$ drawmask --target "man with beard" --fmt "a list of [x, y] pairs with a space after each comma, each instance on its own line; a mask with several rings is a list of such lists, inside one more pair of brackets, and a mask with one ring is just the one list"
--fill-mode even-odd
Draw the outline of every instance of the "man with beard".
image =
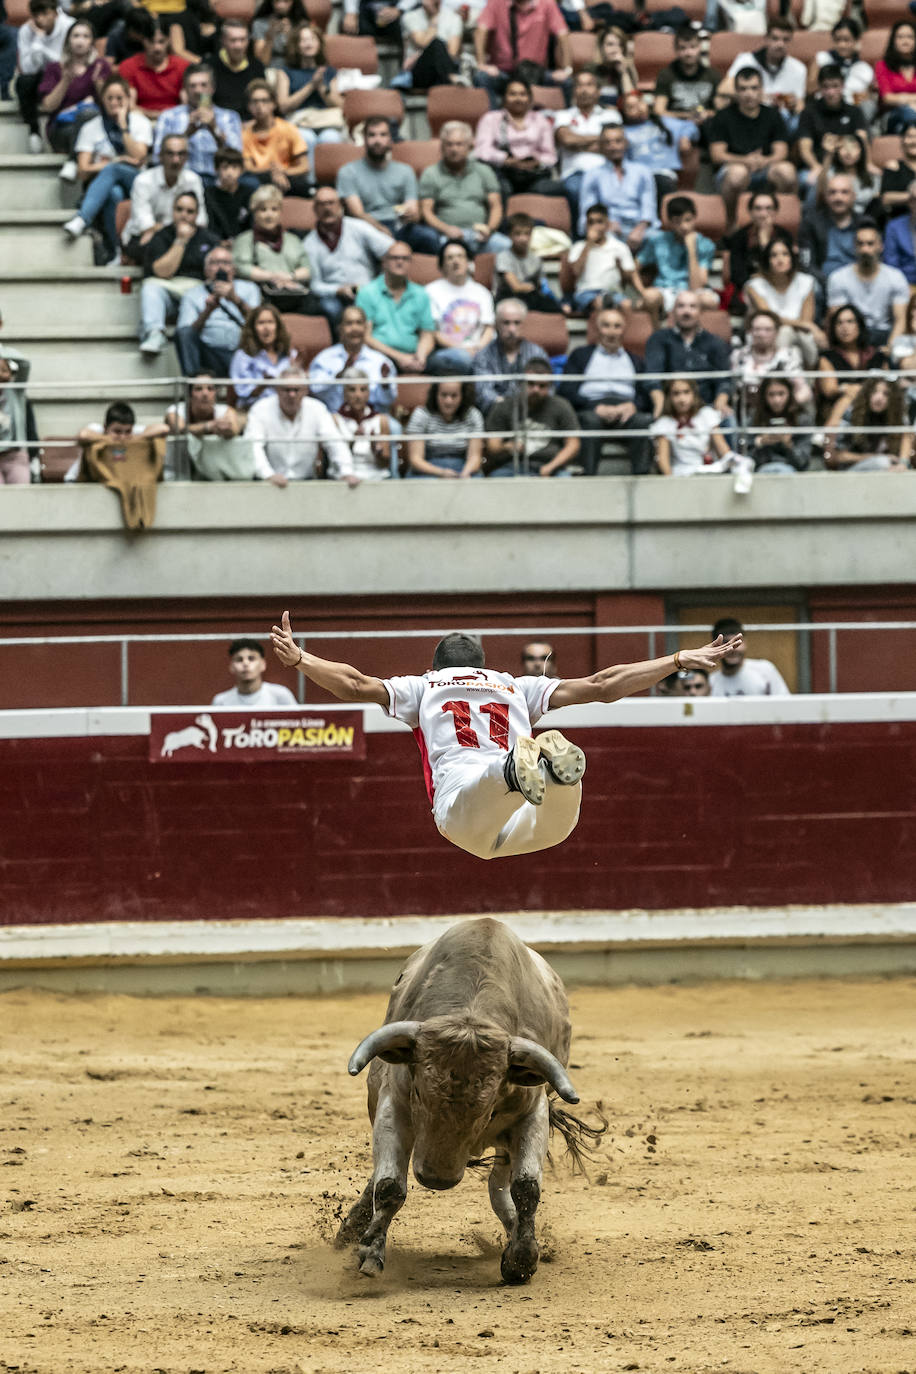
[[487, 439], [486, 448], [490, 476], [534, 475], [545, 477], [568, 473], [568, 465], [579, 457], [580, 439], [570, 432], [579, 429], [577, 417], [569, 402], [552, 394], [552, 370], [550, 364], [534, 358], [527, 366], [525, 383], [516, 393], [493, 406], [486, 419], [486, 429], [495, 435]]
[[364, 126], [365, 154], [361, 160], [346, 164], [338, 173], [336, 185], [347, 215], [370, 225], [382, 232], [406, 242], [416, 252], [436, 254], [440, 237], [432, 228], [419, 223], [420, 216], [417, 177], [412, 167], [392, 159], [393, 138], [389, 121], [383, 115], [368, 118]]
[[877, 345], [887, 344], [904, 331], [910, 291], [907, 279], [899, 269], [887, 265], [881, 261], [883, 243], [881, 233], [873, 220], [864, 219], [859, 222], [855, 237], [856, 261], [833, 272], [827, 278], [827, 305], [830, 310], [850, 303], [860, 310], [867, 323], [870, 343]]

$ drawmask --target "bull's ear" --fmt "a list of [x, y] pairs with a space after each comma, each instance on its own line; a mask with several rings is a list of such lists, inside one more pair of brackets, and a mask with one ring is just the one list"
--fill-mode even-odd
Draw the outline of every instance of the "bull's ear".
[[510, 1065], [507, 1074], [507, 1078], [509, 1082], [520, 1086], [531, 1087], [541, 1086], [547, 1081], [545, 1077], [530, 1068], [523, 1065]]
[[413, 1057], [413, 1044], [397, 1048], [393, 1048], [379, 1052], [376, 1057], [390, 1064], [402, 1064], [410, 1062]]

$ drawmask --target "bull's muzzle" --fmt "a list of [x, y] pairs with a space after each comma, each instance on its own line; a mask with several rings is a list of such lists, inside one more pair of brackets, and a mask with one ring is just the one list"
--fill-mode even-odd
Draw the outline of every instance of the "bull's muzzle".
[[457, 1186], [463, 1178], [463, 1172], [456, 1178], [445, 1179], [424, 1171], [414, 1165], [414, 1175], [418, 1182], [425, 1188], [438, 1191], [448, 1190]]

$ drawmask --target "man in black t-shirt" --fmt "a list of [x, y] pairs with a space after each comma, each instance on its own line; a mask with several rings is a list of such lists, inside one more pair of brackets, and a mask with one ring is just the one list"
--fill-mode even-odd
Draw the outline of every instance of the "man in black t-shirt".
[[[487, 429], [496, 433], [513, 432], [514, 438], [488, 438], [486, 444], [490, 475], [511, 476], [517, 470], [523, 475], [527, 472], [547, 477], [560, 472], [579, 456], [581, 440], [569, 431], [579, 430], [577, 415], [568, 401], [552, 394], [552, 373], [549, 363], [534, 358], [526, 367], [527, 377], [522, 390], [498, 402], [489, 411], [486, 420]], [[553, 431], [559, 431], [565, 437], [556, 437]]]
[[781, 114], [773, 107], [762, 104], [762, 80], [758, 70], [746, 68], [738, 71], [734, 78], [736, 97], [734, 103], [717, 113], [709, 125], [710, 152], [713, 163], [717, 166], [716, 184], [725, 202], [730, 229], [734, 224], [738, 200], [742, 191], [768, 186], [776, 192], [794, 193], [797, 185], [796, 169], [788, 159], [788, 134]]
[[721, 79], [720, 73], [703, 64], [701, 56], [701, 39], [692, 25], [683, 25], [674, 34], [675, 61], [657, 74], [653, 112], [659, 115], [671, 115], [701, 123], [715, 114], [714, 96]]
[[819, 69], [817, 96], [809, 101], [800, 118], [798, 129], [798, 151], [802, 167], [803, 185], [811, 185], [829, 161], [841, 138], [850, 135], [858, 137], [867, 149], [868, 139], [865, 119], [860, 109], [843, 99], [843, 74], [838, 66], [827, 64]]
[[900, 158], [888, 164], [883, 171], [880, 190], [880, 196], [883, 210], [889, 218], [907, 211], [909, 185], [916, 177], [916, 124], [906, 127], [901, 137], [902, 152]]
[[172, 223], [155, 232], [144, 247], [144, 280], [141, 287], [140, 306], [140, 352], [151, 357], [163, 352], [166, 342], [165, 328], [169, 317], [177, 315], [182, 294], [204, 278], [204, 260], [211, 249], [219, 245], [220, 240], [212, 231], [196, 224], [200, 208], [197, 193], [185, 190], [174, 199]]
[[239, 114], [243, 121], [249, 118], [246, 90], [251, 81], [265, 79], [265, 65], [252, 55], [249, 28], [244, 20], [233, 18], [224, 21], [221, 27], [221, 45], [215, 57], [209, 61], [214, 77], [213, 101], [215, 106], [232, 110]]

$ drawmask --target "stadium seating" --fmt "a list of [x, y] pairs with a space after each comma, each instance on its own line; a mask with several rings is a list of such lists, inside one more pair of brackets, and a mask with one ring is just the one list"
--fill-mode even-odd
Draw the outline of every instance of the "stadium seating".
[[399, 127], [404, 117], [404, 106], [402, 97], [397, 90], [378, 89], [369, 91], [361, 90], [348, 91], [344, 96], [343, 105], [344, 119], [350, 131], [362, 124], [368, 117], [379, 116], [388, 119]]
[[376, 41], [370, 37], [335, 34], [325, 37], [325, 50], [328, 64], [338, 69], [347, 68], [355, 68], [368, 75], [378, 74], [378, 49]]
[[598, 60], [598, 53], [597, 42], [595, 33], [578, 32], [580, 33], [570, 33], [568, 37], [571, 62], [575, 73]]
[[559, 111], [565, 108], [567, 103], [564, 97], [562, 88], [557, 86], [532, 86], [532, 100], [534, 109]]
[[861, 59], [873, 66], [877, 60], [883, 58], [890, 35], [890, 28], [868, 29], [862, 36], [860, 44], [860, 53]]
[[413, 168], [418, 178], [426, 167], [432, 165], [438, 161], [440, 156], [440, 142], [436, 139], [428, 140], [405, 140], [394, 144], [392, 151], [393, 159], [405, 163]]
[[29, 7], [28, 0], [6, 0], [6, 22], [12, 26], [18, 27], [28, 20], [29, 16]]
[[[690, 21], [702, 23], [704, 19], [706, 6], [705, 0], [678, 0], [678, 7], [684, 10]], [[651, 15], [672, 8], [668, 0], [645, 0], [644, 7], [644, 12]]]
[[475, 257], [473, 275], [477, 282], [492, 291], [494, 285], [495, 255], [491, 253], [482, 253]]
[[832, 38], [830, 33], [817, 31], [798, 31], [793, 35], [790, 47], [790, 55], [808, 65], [813, 61], [817, 53], [829, 50], [832, 45]]
[[81, 456], [81, 446], [73, 440], [72, 435], [65, 436], [47, 436], [47, 446], [42, 450], [41, 465], [41, 479], [43, 483], [62, 483], [67, 472], [75, 460]]
[[653, 90], [659, 72], [674, 60], [675, 53], [672, 35], [668, 33], [652, 32], [636, 34], [633, 45], [633, 58], [638, 73], [640, 90]]
[[344, 165], [363, 158], [364, 148], [350, 143], [318, 143], [314, 150], [314, 175], [318, 185], [335, 185], [338, 173]]
[[729, 32], [717, 32], [711, 36], [709, 46], [709, 65], [724, 76], [737, 56], [761, 47], [761, 35], [752, 35]]
[[283, 229], [296, 233], [303, 236], [311, 231], [315, 226], [315, 215], [313, 203], [298, 197], [289, 196], [283, 199], [281, 207], [280, 221]]
[[426, 404], [430, 383], [423, 381], [399, 381], [397, 385], [397, 407], [402, 410], [410, 412], [419, 406]]
[[871, 157], [875, 165], [883, 169], [889, 162], [900, 159], [902, 151], [900, 135], [881, 135], [873, 140], [871, 146]]
[[409, 275], [412, 282], [422, 286], [427, 286], [441, 275], [437, 257], [431, 254], [423, 254], [417, 253], [412, 256]]
[[284, 314], [282, 318], [290, 337], [291, 343], [299, 355], [298, 361], [307, 366], [318, 353], [330, 346], [333, 342], [330, 326], [324, 316], [305, 316], [298, 314]]
[[448, 86], [433, 86], [429, 89], [426, 109], [430, 132], [433, 137], [438, 138], [443, 124], [450, 120], [459, 120], [467, 123], [475, 130], [478, 120], [490, 109], [487, 94], [484, 89]]
[[865, 0], [865, 12], [869, 30], [878, 30], [890, 28], [899, 18], [906, 17], [906, 12], [896, 0]]
[[327, 28], [331, 18], [332, 11], [331, 0], [304, 0], [304, 5], [309, 21], [324, 32]]
[[564, 356], [569, 352], [569, 339], [566, 321], [562, 315], [530, 311], [524, 322], [524, 336], [530, 341], [541, 346], [550, 358]]
[[506, 203], [507, 215], [524, 212], [530, 214], [535, 220], [543, 223], [549, 227], [558, 229], [571, 234], [571, 221], [568, 203], [563, 196], [548, 196], [531, 193], [519, 193], [509, 197]]

